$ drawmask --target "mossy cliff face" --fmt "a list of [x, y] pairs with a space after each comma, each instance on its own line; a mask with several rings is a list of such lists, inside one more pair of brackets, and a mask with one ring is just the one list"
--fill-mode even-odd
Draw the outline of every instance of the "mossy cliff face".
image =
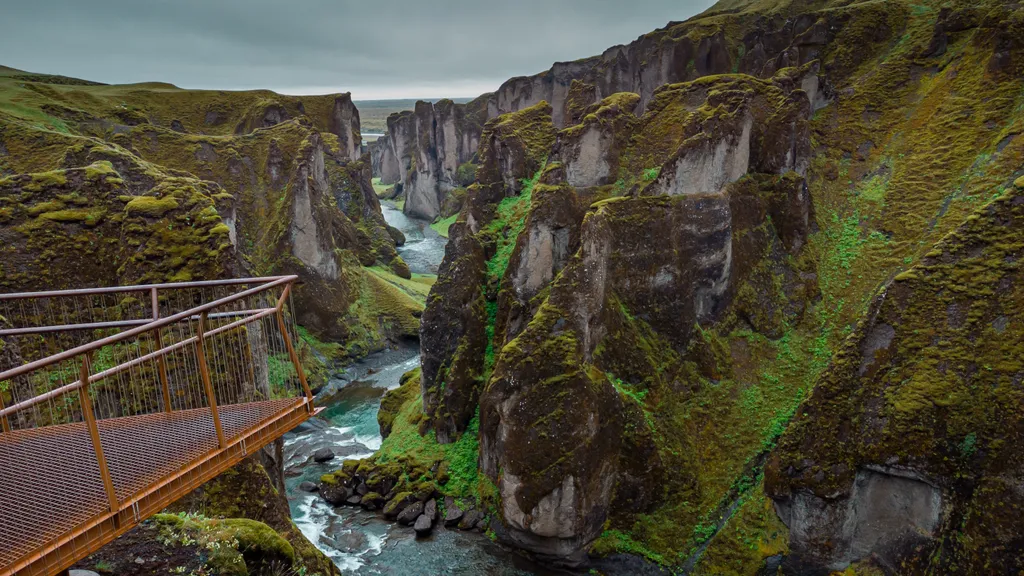
[[1021, 261], [1024, 256], [1024, 190], [1006, 193], [973, 216], [929, 252], [918, 265], [897, 276], [871, 303], [867, 315], [844, 345], [795, 418], [766, 468], [766, 492], [776, 500], [780, 515], [789, 527], [793, 564], [836, 570], [874, 553], [882, 565], [904, 565], [904, 574], [938, 570], [948, 573], [1014, 573], [1024, 568], [1018, 552], [1024, 527], [1019, 512], [1024, 503], [1017, 488], [1023, 471], [1020, 445], [1022, 429], [1021, 346], [1024, 341], [1024, 293]]
[[[423, 333], [431, 367], [457, 366], [468, 389], [443, 392], [459, 400], [456, 413], [431, 400], [423, 418], [406, 418], [427, 431], [421, 439], [465, 442], [479, 424], [480, 474], [492, 483], [498, 538], [547, 557], [576, 562], [586, 556], [627, 552], [696, 574], [753, 574], [778, 568], [875, 570], [868, 557], [912, 573], [985, 572], [976, 559], [990, 553], [1006, 566], [1015, 542], [1013, 516], [993, 513], [1000, 504], [1015, 510], [1009, 473], [985, 456], [979, 468], [956, 475], [950, 441], [977, 451], [983, 437], [1010, 438], [1016, 426], [1005, 391], [973, 395], [981, 404], [960, 411], [992, 424], [947, 436], [949, 414], [903, 415], [921, 451], [898, 443], [893, 415], [880, 424], [893, 441], [881, 442], [866, 422], [888, 405], [915, 412], [954, 403], [959, 384], [945, 385], [925, 403], [892, 397], [921, 371], [919, 366], [877, 393], [878, 380], [833, 380], [832, 355], [859, 341], [889, 339], [855, 331], [871, 325], [877, 291], [918, 265], [932, 266], [931, 248], [1016, 185], [1024, 165], [1024, 58], [1020, 11], [999, 3], [864, 2], [846, 5], [824, 2], [723, 3], [704, 15], [644, 37], [635, 46], [680, 49], [686, 37], [709, 50], [678, 83], [607, 94], [607, 79], [568, 79], [564, 125], [528, 120], [557, 115], [558, 105], [529, 108], [491, 120], [479, 148], [478, 183], [471, 187], [457, 221], [477, 242], [453, 242], [448, 259], [472, 256], [455, 292], [443, 272], [429, 307], [471, 311], [473, 331], [486, 337], [429, 348], [436, 335]], [[913, 504], [906, 516], [877, 516], [880, 532], [845, 534], [843, 522], [882, 493]], [[956, 292], [986, 291], [977, 298], [1004, 308], [1018, 299], [1010, 287], [998, 292], [978, 266]], [[991, 316], [1008, 337], [983, 354], [1016, 375], [1020, 358], [1005, 351], [1021, 338]], [[812, 397], [806, 418], [800, 405], [812, 392], [821, 383], [852, 398], [837, 405]], [[967, 517], [967, 508], [999, 522], [973, 522], [970, 542], [949, 529]], [[943, 351], [938, 328], [903, 335]], [[914, 565], [910, 557], [935, 550], [936, 568]], [[542, 154], [513, 152], [535, 138], [549, 147]], [[423, 391], [438, 388], [424, 354]], [[601, 70], [629, 70], [627, 50], [608, 51], [623, 67]], [[842, 432], [850, 444], [830, 452], [825, 445]], [[516, 101], [527, 105], [538, 91], [522, 89]], [[998, 268], [1016, 264], [1010, 257], [986, 259]], [[1009, 440], [998, 458], [1017, 462]], [[972, 303], [957, 303], [957, 313], [971, 319]], [[417, 414], [420, 399], [411, 399], [402, 410]], [[948, 478], [970, 478], [972, 493]], [[465, 399], [479, 394], [479, 417]], [[920, 467], [907, 478], [899, 474], [910, 462]], [[827, 414], [828, 425], [815, 426], [813, 414]], [[460, 414], [464, 427], [437, 417]], [[786, 436], [793, 415], [804, 424]]]
[[[828, 42], [837, 36], [850, 20], [849, 12], [822, 10], [838, 3], [822, 1], [795, 6], [783, 3], [762, 11], [760, 6], [716, 7], [688, 21], [671, 23], [665, 28], [649, 33], [628, 44], [610, 48], [600, 55], [571, 62], [557, 62], [548, 70], [536, 75], [513, 78], [503, 83], [495, 93], [484, 94], [469, 104], [452, 106], [458, 116], [474, 119], [469, 130], [459, 123], [461, 133], [479, 134], [479, 128], [486, 120], [511, 112], [517, 112], [546, 101], [552, 108], [552, 119], [556, 127], [563, 128], [578, 124], [585, 109], [614, 94], [635, 92], [639, 97], [636, 106], [638, 114], [644, 112], [660, 86], [692, 80], [704, 76], [738, 72], [766, 78], [787, 67], [798, 67], [818, 59]], [[425, 187], [441, 199], [452, 189], [439, 180], [415, 176], [416, 172], [424, 173], [425, 167], [407, 160], [415, 156], [438, 156], [449, 164], [457, 157], [450, 152], [449, 136], [421, 130], [418, 138], [409, 138], [411, 113], [405, 113], [400, 120], [389, 124], [390, 150], [381, 153], [378, 175], [387, 183], [407, 182], [416, 179], [420, 188]], [[825, 89], [815, 77], [807, 77], [805, 89], [811, 94], [814, 107], [820, 107], [826, 100]], [[473, 139], [463, 137], [458, 152], [459, 162], [465, 162], [478, 151]], [[892, 32], [884, 21], [872, 32], [874, 41], [883, 41]], [[857, 61], [865, 52], [850, 51], [849, 61]], [[820, 17], [809, 14], [821, 8]], [[416, 108], [431, 106], [421, 101]]]
[[[790, 269], [784, 261], [799, 252], [808, 233], [809, 199], [802, 176], [793, 169], [806, 167], [808, 98], [786, 75], [775, 81], [724, 77], [697, 85], [667, 87], [658, 107], [640, 118], [633, 114], [637, 95], [615, 95], [586, 112], [581, 123], [556, 134], [547, 103], [489, 121], [482, 137], [479, 182], [470, 189], [425, 313], [423, 328], [423, 422], [442, 443], [453, 441], [473, 425], [478, 394], [481, 471], [495, 484], [500, 499], [501, 539], [549, 558], [578, 563], [609, 522], [631, 523], [637, 513], [651, 513], [668, 504], [667, 493], [678, 497], [700, 491], [696, 462], [686, 457], [691, 439], [655, 408], [668, 401], [676, 411], [696, 383], [687, 381], [687, 371], [718, 376], [719, 346], [705, 338], [699, 325], [724, 321], [738, 287], [764, 265]], [[657, 179], [658, 167], [675, 174], [679, 158], [704, 154], [715, 173], [700, 190], [676, 190]], [[570, 185], [582, 156], [604, 162], [620, 181], [604, 179]], [[803, 289], [797, 272], [780, 283], [795, 292]], [[740, 171], [727, 162], [713, 163], [714, 157], [743, 157]], [[589, 143], [585, 134], [593, 129], [602, 136]], [[713, 137], [723, 144], [705, 145]]]
[[[184, 91], [166, 87], [66, 86], [2, 76], [0, 98], [5, 110], [0, 127], [4, 153], [0, 158], [0, 172], [14, 175], [3, 183], [26, 198], [11, 196], [26, 212], [10, 207], [3, 233], [11, 238], [4, 249], [18, 253], [18, 265], [5, 269], [3, 280], [10, 289], [29, 289], [40, 273], [51, 288], [72, 280], [78, 286], [100, 283], [199, 279], [247, 274], [298, 274], [304, 282], [295, 290], [299, 321], [320, 337], [344, 341], [343, 356], [355, 357], [382, 346], [390, 339], [415, 336], [417, 306], [391, 305], [408, 297], [388, 283], [380, 299], [373, 296], [379, 278], [364, 267], [375, 266], [408, 278], [408, 269], [398, 256], [370, 183], [369, 159], [358, 155], [358, 114], [347, 95], [298, 99], [261, 92], [222, 93]], [[95, 260], [96, 266], [83, 266], [90, 278], [75, 277], [45, 262], [55, 254], [59, 265], [62, 253], [76, 263]], [[42, 220], [26, 210], [35, 203], [26, 193], [57, 202]], [[47, 176], [49, 170], [72, 170], [91, 164], [84, 177]]]
[[388, 133], [375, 144], [375, 174], [381, 178], [383, 184], [397, 184], [405, 199], [404, 212], [410, 215], [431, 220], [442, 214], [446, 199], [453, 191], [463, 185], [459, 173], [459, 167], [473, 160], [479, 145], [487, 108], [477, 102], [461, 105], [448, 100], [442, 100], [436, 103], [417, 101], [414, 111], [395, 114], [388, 118]]
[[[449, 245], [439, 271], [438, 282], [432, 288], [422, 320], [421, 333], [423, 410], [427, 416], [426, 426], [436, 431], [438, 440], [443, 443], [453, 442], [467, 426], [476, 412], [478, 395], [490, 371], [484, 359], [489, 349], [487, 329], [493, 330], [496, 292], [518, 233], [505, 230], [509, 214], [502, 212], [499, 204], [506, 198], [505, 207], [521, 200], [522, 179], [539, 171], [554, 140], [554, 130], [550, 122], [550, 108], [541, 106], [489, 122], [483, 134], [485, 156], [480, 172], [480, 182], [471, 188], [461, 215], [449, 230]], [[523, 205], [517, 222], [521, 226], [527, 205]]]
[[[358, 115], [347, 95], [298, 99], [261, 92], [224, 93], [183, 91], [166, 85], [106, 86], [54, 81], [51, 77], [28, 74], [11, 75], [4, 69], [0, 86], [0, 289], [11, 291], [71, 288], [293, 273], [303, 279], [295, 294], [297, 320], [316, 335], [341, 342], [328, 348], [336, 359], [356, 358], [386, 345], [389, 340], [416, 336], [426, 285], [409, 281], [409, 271], [397, 254], [370, 183], [369, 157], [359, 157]], [[208, 485], [202, 493], [219, 492], [217, 500], [204, 499], [196, 506], [212, 516], [247, 516], [266, 523], [296, 551], [294, 568], [327, 575], [335, 570], [291, 525], [281, 486], [266, 479], [280, 476], [280, 458], [250, 462], [225, 475], [235, 483]], [[219, 507], [222, 498], [259, 503], [259, 507]]]

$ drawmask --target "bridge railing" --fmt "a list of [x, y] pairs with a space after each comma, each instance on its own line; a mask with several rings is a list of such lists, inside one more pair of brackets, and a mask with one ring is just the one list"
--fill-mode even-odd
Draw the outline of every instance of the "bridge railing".
[[[66, 558], [51, 558], [69, 545], [77, 549], [108, 541], [127, 524], [134, 523], [192, 489], [200, 478], [185, 479], [188, 462], [208, 463], [195, 474], [206, 478], [227, 464], [214, 458], [218, 453], [247, 454], [246, 439], [260, 447], [272, 438], [261, 434], [268, 421], [287, 419], [294, 426], [296, 409], [313, 412], [312, 396], [296, 349], [297, 335], [289, 314], [290, 295], [296, 276], [277, 277], [0, 295], [0, 494], [0, 575], [43, 558], [49, 567], [69, 565]], [[69, 535], [65, 509], [53, 503], [79, 503], [75, 532]], [[81, 481], [59, 478], [68, 471], [81, 477]]]

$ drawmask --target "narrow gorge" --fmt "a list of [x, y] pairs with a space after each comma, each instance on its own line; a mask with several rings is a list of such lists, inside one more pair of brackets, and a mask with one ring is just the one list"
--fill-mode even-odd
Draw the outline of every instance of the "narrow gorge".
[[[300, 360], [323, 412], [76, 566], [102, 574], [609, 574], [866, 575], [1018, 574], [1024, 567], [1024, 172], [1024, 6], [1011, 0], [721, 0], [708, 10], [592, 56], [509, 81], [471, 101], [422, 101], [387, 118], [387, 132], [367, 144], [352, 95], [287, 96], [268, 91], [187, 90], [166, 84], [109, 85], [0, 67], [0, 292], [295, 274], [294, 311]], [[43, 344], [1, 338], [0, 371], [27, 361]], [[1, 386], [3, 406], [16, 398]]]

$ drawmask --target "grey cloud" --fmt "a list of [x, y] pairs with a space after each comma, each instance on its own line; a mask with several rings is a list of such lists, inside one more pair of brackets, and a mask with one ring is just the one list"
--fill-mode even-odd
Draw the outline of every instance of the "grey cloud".
[[608, 0], [359, 0], [55, 0], [3, 1], [0, 10], [0, 64], [41, 72], [58, 73], [111, 83], [165, 81], [192, 88], [240, 89], [262, 87], [283, 91], [352, 90], [354, 95], [384, 93], [412, 97], [429, 86], [442, 93], [491, 90], [508, 77], [537, 73], [553, 63], [597, 54], [613, 44], [625, 43], [672, 20], [682, 20], [710, 7], [712, 0], [638, 0], [631, 2]]

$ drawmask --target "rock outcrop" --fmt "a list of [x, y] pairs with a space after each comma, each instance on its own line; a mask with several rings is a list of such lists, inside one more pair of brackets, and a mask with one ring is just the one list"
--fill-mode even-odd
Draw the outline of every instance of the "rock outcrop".
[[463, 105], [445, 99], [435, 103], [417, 102], [414, 111], [395, 114], [388, 118], [388, 132], [373, 149], [379, 158], [377, 172], [384, 184], [399, 184], [406, 198], [404, 212], [412, 216], [433, 220], [440, 215], [447, 196], [455, 189], [465, 185], [460, 178], [459, 167], [472, 161], [478, 148], [486, 112], [485, 103], [479, 100]]
[[[12, 200], [0, 225], [11, 264], [0, 275], [0, 284], [11, 290], [33, 289], [36, 283], [58, 289], [74, 278], [75, 285], [152, 282], [266, 274], [298, 274], [303, 281], [295, 292], [298, 321], [322, 338], [345, 341], [345, 356], [357, 357], [394, 339], [417, 335], [417, 310], [387, 305], [383, 323], [375, 315], [375, 298], [357, 306], [367, 293], [380, 289], [381, 282], [363, 266], [374, 266], [408, 278], [408, 268], [395, 251], [395, 244], [370, 183], [370, 158], [359, 156], [358, 114], [347, 94], [301, 100], [276, 95], [251, 101], [252, 93], [238, 93], [236, 102], [213, 93], [170, 90], [154, 105], [145, 91], [125, 93], [137, 121], [132, 126], [112, 127], [94, 120], [106, 111], [93, 99], [81, 97], [83, 109], [72, 115], [66, 101], [60, 113], [80, 120], [69, 135], [40, 129], [14, 116], [0, 117], [0, 139], [8, 153], [0, 161], [13, 175], [0, 182]], [[382, 291], [399, 302], [407, 299], [390, 286]], [[162, 127], [172, 113], [180, 130]], [[233, 122], [237, 127], [229, 137], [221, 134]], [[80, 271], [64, 274], [65, 264]], [[211, 122], [199, 121], [204, 109]], [[246, 118], [261, 118], [255, 125]]]
[[[1020, 13], [997, 2], [911, 7], [898, 2], [757, 4], [740, 0], [643, 37], [638, 42], [533, 78], [512, 80], [492, 97], [477, 156], [477, 183], [467, 189], [442, 271], [424, 313], [422, 396], [403, 401], [403, 443], [416, 427], [438, 458], [454, 458], [479, 429], [479, 497], [492, 504], [497, 538], [548, 559], [571, 564], [626, 551], [689, 573], [762, 573], [862, 569], [912, 573], [982, 573], [986, 553], [998, 571], [1013, 572], [1018, 526], [1010, 513], [1017, 505], [1014, 393], [1021, 337], [1010, 328], [1017, 263], [1013, 188], [1024, 163], [1019, 74], [1024, 58], [1002, 30], [1021, 31]], [[943, 237], [981, 221], [993, 231], [947, 255]], [[954, 280], [902, 293], [923, 267]], [[906, 310], [947, 314], [930, 324], [907, 321]], [[894, 320], [874, 323], [901, 293]], [[899, 358], [890, 356], [902, 340], [916, 343]], [[1008, 336], [995, 343], [983, 326]], [[976, 380], [985, 392], [964, 392]]]
[[[425, 313], [422, 334], [424, 423], [442, 443], [452, 442], [470, 425], [479, 393], [481, 471], [494, 482], [500, 495], [503, 540], [548, 558], [577, 564], [610, 517], [650, 510], [663, 503], [652, 487], [669, 481], [681, 487], [696, 482], [691, 462], [680, 456], [686, 437], [674, 433], [668, 449], [654, 442], [655, 426], [639, 395], [680, 393], [685, 385], [677, 368], [682, 358], [701, 356], [698, 327], [722, 321], [738, 287], [764, 262], [779, 262], [800, 252], [808, 232], [809, 199], [801, 173], [807, 166], [809, 100], [787, 74], [766, 82], [747, 77], [720, 78], [663, 88], [644, 116], [633, 115], [639, 97], [633, 93], [613, 96], [585, 111], [580, 124], [556, 133], [547, 103], [489, 121], [482, 137], [479, 180], [470, 190]], [[706, 166], [704, 180], [686, 179], [687, 190], [677, 190], [678, 177], [661, 178], [650, 171], [676, 175], [685, 163]], [[616, 184], [609, 176], [631, 175]], [[676, 365], [665, 374], [654, 367]]]
[[[571, 62], [559, 62], [540, 74], [513, 78], [503, 83], [495, 93], [484, 94], [469, 104], [449, 104], [452, 117], [474, 117], [475, 136], [485, 120], [528, 108], [545, 101], [552, 107], [552, 120], [557, 129], [578, 125], [586, 109], [614, 94], [634, 93], [639, 97], [633, 105], [638, 115], [646, 111], [660, 87], [718, 74], [739, 73], [768, 78], [785, 68], [797, 68], [820, 59], [823, 50], [850, 22], [850, 14], [826, 12], [794, 18], [786, 13], [799, 11], [790, 5], [768, 19], [757, 14], [719, 15], [713, 7], [706, 18], [715, 24], [707, 25], [699, 18], [667, 26], [643, 36], [629, 44], [611, 47], [600, 55]], [[440, 134], [423, 123], [429, 103], [419, 102], [415, 113], [403, 113], [393, 125], [389, 120], [388, 138], [392, 150], [380, 153], [379, 167], [374, 170], [386, 184], [401, 182], [410, 200], [416, 198], [415, 207], [405, 209], [411, 214], [433, 220], [440, 212], [434, 209], [452, 189], [451, 183], [436, 166], [453, 166], [469, 160], [477, 151], [477, 144], [460, 122]], [[828, 103], [831, 93], [815, 73], [804, 77], [802, 86], [814, 111]], [[590, 126], [577, 137], [587, 139], [582, 148], [589, 149], [599, 135], [596, 127]], [[604, 165], [577, 164], [577, 168], [593, 168], [595, 173], [586, 178], [616, 178], [614, 174], [604, 174]], [[844, 66], [856, 66], [866, 53], [852, 52]], [[874, 31], [877, 41], [891, 33], [886, 24]], [[410, 116], [419, 116], [414, 138], [410, 136]], [[451, 147], [452, 137], [462, 135], [459, 148]], [[738, 26], [728, 28], [720, 23], [731, 18]], [[443, 115], [436, 118], [433, 127], [447, 121]], [[408, 183], [415, 183], [415, 191], [407, 190]], [[585, 155], [580, 161], [592, 161]]]

